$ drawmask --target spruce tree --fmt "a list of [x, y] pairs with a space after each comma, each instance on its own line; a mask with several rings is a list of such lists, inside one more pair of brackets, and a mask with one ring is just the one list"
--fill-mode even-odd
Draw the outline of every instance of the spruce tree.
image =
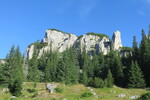
[[79, 66], [76, 53], [74, 48], [73, 47], [71, 48], [66, 50], [63, 55], [63, 60], [66, 67], [65, 73], [66, 71], [65, 83], [68, 84], [74, 84], [78, 83], [79, 79]]
[[[93, 60], [92, 58], [92, 63], [94, 71], [94, 77], [98, 77], [100, 73], [100, 68], [98, 56], [96, 53], [96, 51], [94, 51]], [[91, 71], [93, 71], [92, 69]]]
[[51, 78], [51, 73], [50, 72], [51, 62], [49, 58], [47, 61], [47, 64], [45, 65], [44, 74], [44, 81], [47, 82], [51, 82], [52, 81]]
[[64, 62], [62, 58], [60, 58], [59, 61], [57, 69], [57, 75], [56, 73], [57, 77], [57, 82], [60, 82], [65, 83], [66, 73], [66, 67]]
[[38, 61], [37, 48], [38, 47], [34, 46], [34, 51], [31, 59], [29, 59], [28, 64], [29, 68], [28, 69], [28, 79], [29, 81], [38, 82], [40, 79], [38, 67]]
[[[91, 61], [89, 56], [86, 52], [85, 47], [83, 48], [82, 57], [82, 72], [80, 78], [81, 80], [79, 81], [86, 85], [89, 84], [87, 82], [89, 81], [87, 81], [89, 77], [90, 76], [94, 76], [93, 75], [91, 75], [95, 73], [91, 73], [90, 70], [87, 69], [91, 69], [92, 65], [90, 67], [89, 64], [90, 60]], [[88, 75], [89, 75], [89, 76], [88, 76]]]
[[111, 88], [114, 84], [114, 80], [112, 74], [110, 70], [108, 70], [108, 73], [106, 81], [107, 81], [107, 87]]
[[108, 63], [110, 64], [108, 65], [110, 68], [114, 78], [115, 85], [119, 86], [123, 86], [124, 84], [124, 76], [123, 67], [120, 55], [118, 54], [114, 51], [110, 51]]
[[147, 86], [150, 86], [150, 77], [149, 79], [150, 67], [149, 69], [150, 65], [150, 40], [146, 35], [143, 29], [142, 31], [142, 38], [140, 46], [140, 65], [146, 80]]
[[139, 53], [138, 44], [136, 40], [136, 36], [134, 36], [133, 39], [133, 45], [132, 46], [133, 50], [132, 55], [133, 53], [133, 58], [134, 62], [136, 59], [138, 62], [139, 58], [138, 60], [139, 56]]
[[86, 71], [83, 71], [82, 75], [82, 79], [81, 79], [83, 84], [86, 85], [88, 84], [88, 77]]
[[144, 77], [140, 68], [138, 64], [137, 63], [136, 61], [135, 63], [132, 61], [129, 72], [129, 73], [128, 77], [129, 75], [128, 86], [130, 88], [144, 88], [146, 86], [145, 83]]
[[[7, 53], [6, 60], [6, 62], [2, 68], [3, 80], [4, 84], [8, 84], [8, 88], [9, 88], [11, 93], [16, 96], [20, 96], [21, 95], [22, 85], [21, 87], [24, 78], [23, 73], [22, 65], [23, 61], [22, 58], [22, 54], [20, 52], [19, 45], [16, 50], [14, 46], [12, 46], [10, 51], [8, 55]], [[20, 84], [16, 84], [16, 79], [19, 83]], [[15, 89], [15, 87], [16, 86], [20, 89]]]

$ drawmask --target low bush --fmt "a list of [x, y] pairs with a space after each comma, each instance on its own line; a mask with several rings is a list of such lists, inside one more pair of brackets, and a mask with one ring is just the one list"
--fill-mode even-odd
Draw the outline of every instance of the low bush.
[[141, 96], [138, 100], [150, 100], [150, 92], [149, 92], [147, 93], [146, 93], [142, 95]]
[[88, 93], [83, 93], [81, 96], [81, 98], [86, 97], [90, 97], [94, 95], [90, 92], [86, 92]]
[[36, 92], [36, 90], [34, 89], [28, 89], [26, 90], [30, 93]]
[[63, 91], [63, 89], [59, 88], [55, 88], [56, 93], [62, 93]]

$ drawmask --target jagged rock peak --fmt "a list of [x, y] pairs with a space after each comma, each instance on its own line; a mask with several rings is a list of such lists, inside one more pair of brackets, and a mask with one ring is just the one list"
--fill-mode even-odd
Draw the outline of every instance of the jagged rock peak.
[[82, 51], [85, 46], [87, 48], [85, 48], [87, 52], [91, 55], [92, 55], [92, 51], [95, 50], [96, 50], [97, 54], [98, 53], [104, 52], [103, 53], [105, 56], [110, 50], [110, 45], [109, 47], [110, 42], [109, 37], [107, 35], [103, 34], [98, 34], [91, 32], [92, 33], [87, 33], [87, 34], [82, 36], [78, 38], [77, 42], [78, 46], [80, 43], [81, 49]]
[[[59, 30], [53, 29], [50, 29], [46, 30], [45, 36], [42, 41], [41, 44], [43, 43], [47, 43], [47, 45], [40, 48], [41, 49], [37, 48], [39, 49], [38, 52], [39, 57], [41, 57], [44, 51], [45, 52], [46, 52], [50, 50], [50, 46], [51, 46], [53, 51], [58, 50], [60, 52], [62, 52], [66, 50], [66, 49], [72, 47], [70, 46], [74, 46], [73, 45], [77, 39], [77, 36], [73, 34], [69, 33], [66, 33]], [[32, 57], [34, 46], [34, 44], [30, 45], [27, 49], [27, 55], [29, 58], [30, 60]]]
[[119, 50], [120, 48], [121, 46], [122, 48], [121, 35], [120, 31], [115, 31], [112, 37], [111, 45], [114, 50]]
[[70, 48], [74, 43], [77, 39], [77, 36], [73, 34], [69, 33], [66, 33], [59, 30], [53, 29], [48, 29], [50, 30], [46, 30], [45, 38], [44, 38], [42, 42], [44, 42], [48, 43], [48, 45], [49, 47], [51, 43], [52, 47], [52, 49], [55, 50], [57, 49], [58, 51], [62, 52], [68, 48]]

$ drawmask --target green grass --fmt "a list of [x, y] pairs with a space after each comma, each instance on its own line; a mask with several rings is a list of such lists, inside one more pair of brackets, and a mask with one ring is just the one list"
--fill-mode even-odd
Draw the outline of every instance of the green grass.
[[[56, 93], [50, 94], [49, 91], [46, 90], [46, 83], [37, 83], [36, 88], [35, 85], [33, 82], [25, 82], [23, 85], [22, 96], [18, 97], [17, 100], [50, 100], [63, 100], [65, 97], [68, 100], [129, 100], [129, 97], [134, 95], [138, 95], [138, 96], [142, 95], [142, 94], [147, 92], [146, 90], [142, 89], [125, 89], [117, 87], [109, 88], [92, 88], [97, 95], [99, 97], [95, 97], [94, 95], [90, 97], [81, 97], [82, 94], [90, 92], [90, 89], [89, 89], [83, 85], [79, 84], [75, 85], [66, 85], [58, 83], [53, 83], [57, 85], [57, 88], [60, 88], [64, 91], [61, 93]], [[11, 94], [9, 93], [4, 93], [0, 92], [0, 100], [10, 100], [11, 96]], [[119, 98], [116, 96], [120, 94], [126, 94], [126, 97], [122, 98]], [[31, 92], [27, 91], [30, 89], [31, 91], [32, 89], [35, 91]]]

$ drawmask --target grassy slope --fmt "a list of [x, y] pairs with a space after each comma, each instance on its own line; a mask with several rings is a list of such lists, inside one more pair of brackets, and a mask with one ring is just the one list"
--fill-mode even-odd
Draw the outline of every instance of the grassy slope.
[[[35, 88], [35, 86], [34, 83], [28, 82], [27, 82], [23, 84], [23, 92], [22, 90], [23, 96], [19, 97], [17, 100], [49, 100], [66, 100], [63, 98], [66, 98], [68, 100], [129, 100], [129, 97], [135, 95], [140, 95], [146, 92], [145, 90], [141, 89], [125, 89], [117, 87], [110, 88], [106, 88], [98, 89], [92, 88], [94, 91], [98, 96], [99, 97], [91, 96], [93, 97], [83, 98], [80, 97], [82, 93], [89, 92], [91, 91], [86, 87], [80, 84], [76, 85], [68, 85], [66, 86], [62, 84], [58, 84], [57, 82], [57, 87], [62, 88], [64, 90], [63, 93], [56, 93], [50, 94], [46, 89], [46, 84], [44, 83], [38, 83]], [[12, 96], [8, 93], [4, 93], [0, 92], [0, 100], [9, 100], [11, 97]], [[126, 97], [122, 98], [119, 98], [116, 96], [120, 94], [126, 94]], [[32, 93], [29, 93], [27, 90], [29, 89], [35, 89], [36, 91]], [[57, 99], [54, 99], [55, 98]]]

